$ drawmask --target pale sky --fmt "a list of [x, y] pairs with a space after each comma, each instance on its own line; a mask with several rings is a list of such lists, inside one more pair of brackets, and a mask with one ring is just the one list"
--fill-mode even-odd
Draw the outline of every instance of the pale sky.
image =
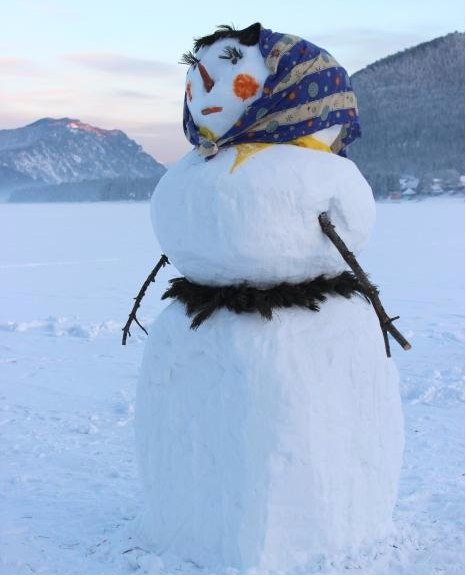
[[192, 47], [192, 39], [213, 32], [217, 24], [233, 24], [239, 29], [258, 21], [268, 28], [301, 36], [327, 49], [351, 73], [384, 56], [456, 30], [464, 31], [464, 8], [462, 0], [327, 0], [323, 3], [312, 0], [203, 1], [107, 0], [0, 0], [0, 129], [19, 127], [43, 117], [71, 117], [107, 129], [120, 128], [163, 163], [171, 163], [191, 147], [184, 138], [181, 123], [186, 68], [178, 63], [181, 54]]

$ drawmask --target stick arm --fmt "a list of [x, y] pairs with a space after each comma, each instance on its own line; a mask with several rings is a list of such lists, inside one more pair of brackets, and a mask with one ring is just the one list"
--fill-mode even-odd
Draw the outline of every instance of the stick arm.
[[122, 329], [123, 333], [122, 340], [122, 345], [126, 345], [127, 338], [131, 337], [130, 328], [133, 321], [148, 335], [147, 331], [137, 318], [136, 313], [147, 290], [151, 282], [155, 282], [155, 278], [161, 268], [170, 263], [166, 255], [162, 254], [158, 262], [144, 282], [136, 297], [134, 298], [135, 302], [125, 325]]
[[386, 312], [380, 300], [378, 288], [370, 282], [366, 274], [356, 259], [354, 255], [348, 248], [337, 232], [327, 212], [322, 212], [318, 218], [322, 231], [332, 242], [355, 275], [363, 288], [364, 292], [370, 300], [378, 317], [384, 338], [385, 346], [387, 357], [391, 357], [390, 349], [387, 332], [395, 339], [404, 350], [409, 350], [412, 346], [394, 326], [392, 322], [400, 317], [398, 316], [390, 318]]

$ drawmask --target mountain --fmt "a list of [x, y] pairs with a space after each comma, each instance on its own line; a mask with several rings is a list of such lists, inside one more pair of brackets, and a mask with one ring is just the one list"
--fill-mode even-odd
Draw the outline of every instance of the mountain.
[[372, 184], [382, 177], [396, 179], [409, 174], [420, 180], [431, 179], [441, 170], [454, 170], [459, 175], [464, 173], [464, 51], [465, 33], [454, 32], [382, 59], [355, 73], [351, 79], [358, 101], [363, 137], [351, 146], [348, 153]]
[[141, 198], [149, 195], [166, 169], [120, 130], [106, 130], [83, 123], [76, 119], [64, 118], [59, 119], [45, 118], [18, 129], [0, 130], [0, 197], [8, 195], [11, 201], [51, 201]]

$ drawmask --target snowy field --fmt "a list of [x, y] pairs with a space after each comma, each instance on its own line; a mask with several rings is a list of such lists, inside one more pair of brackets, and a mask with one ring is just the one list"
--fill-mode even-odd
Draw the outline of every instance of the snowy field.
[[[142, 504], [133, 451], [133, 418], [135, 386], [146, 336], [136, 327], [127, 347], [121, 347], [121, 330], [139, 286], [160, 254], [150, 227], [148, 204], [103, 203], [99, 204], [2, 205], [0, 209], [0, 358], [1, 432], [0, 575], [96, 575], [202, 573], [193, 566], [162, 562], [139, 547], [132, 531], [133, 521]], [[382, 301], [391, 315], [402, 315], [397, 325], [414, 345], [413, 351], [403, 353], [393, 341], [392, 349], [401, 372], [406, 425], [406, 453], [395, 517], [399, 535], [391, 544], [358, 559], [347, 560], [344, 571], [367, 575], [453, 575], [463, 573], [463, 292], [464, 288], [463, 219], [464, 203], [456, 199], [439, 199], [420, 203], [378, 204], [378, 225], [362, 261], [382, 290]], [[177, 273], [169, 266], [144, 301], [140, 317], [147, 325], [162, 307], [159, 297], [169, 277]], [[341, 573], [331, 566], [322, 564], [311, 573]]]

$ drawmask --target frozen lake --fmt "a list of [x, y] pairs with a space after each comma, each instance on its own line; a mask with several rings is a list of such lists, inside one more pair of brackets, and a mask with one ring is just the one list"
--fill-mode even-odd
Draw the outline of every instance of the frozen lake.
[[[0, 575], [43, 573], [49, 575], [118, 575], [126, 573], [169, 574], [172, 570], [160, 570], [156, 559], [139, 549], [131, 537], [131, 523], [142, 503], [134, 463], [132, 425], [135, 387], [145, 336], [136, 326], [127, 347], [121, 347], [121, 326], [125, 323], [134, 295], [160, 255], [150, 224], [148, 203], [102, 203], [90, 204], [0, 205], [0, 381], [1, 481]], [[402, 316], [397, 325], [415, 347], [409, 352], [402, 352], [394, 341], [391, 349], [400, 369], [406, 422], [406, 454], [395, 518], [399, 533], [396, 546], [381, 551], [369, 569], [364, 558], [347, 566], [358, 573], [400, 575], [463, 574], [463, 449], [464, 201], [447, 198], [422, 202], [379, 204], [377, 229], [361, 260], [381, 290], [382, 301], [390, 314]], [[170, 266], [163, 271], [143, 303], [140, 318], [147, 325], [161, 308], [160, 295], [176, 271]]]

